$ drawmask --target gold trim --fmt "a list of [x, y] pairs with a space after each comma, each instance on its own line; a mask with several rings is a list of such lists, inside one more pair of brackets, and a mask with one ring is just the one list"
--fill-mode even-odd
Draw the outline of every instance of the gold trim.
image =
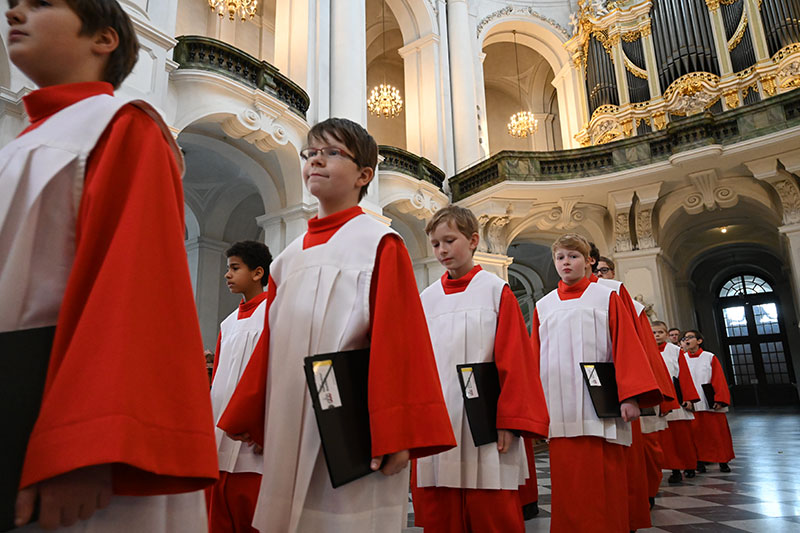
[[715, 11], [719, 9], [720, 1], [721, 0], [705, 0], [705, 2], [709, 11]]
[[623, 57], [626, 70], [634, 76], [638, 78], [648, 80], [648, 75], [646, 70], [639, 67], [632, 62], [623, 52]]
[[746, 13], [743, 12], [741, 19], [735, 33], [731, 39], [727, 44], [729, 52], [734, 50], [740, 43], [745, 35], [747, 29], [748, 21]]
[[656, 129], [657, 130], [661, 130], [665, 128], [667, 122], [666, 117], [666, 113], [662, 111], [654, 114], [653, 117], [653, 123]]
[[772, 59], [774, 63], [779, 63], [785, 58], [795, 53], [800, 53], [800, 43], [792, 43], [776, 52]]
[[632, 31], [626, 32], [621, 35], [622, 40], [626, 42], [634, 42], [639, 39], [640, 39], [641, 35], [641, 30], [634, 30]]
[[640, 33], [641, 37], [646, 37], [651, 35], [652, 30], [651, 26], [651, 22], [648, 18], [646, 25], [645, 25], [640, 29]]
[[756, 82], [751, 85], [743, 88], [741, 91], [742, 98], [743, 100], [747, 98], [749, 92], [758, 92], [758, 86], [757, 82]]
[[766, 95], [770, 97], [776, 95], [777, 89], [775, 82], [775, 76], [765, 76], [761, 78], [761, 85]]
[[733, 109], [737, 108], [740, 104], [738, 92], [737, 90], [732, 90], [724, 93], [725, 102], [728, 108]]

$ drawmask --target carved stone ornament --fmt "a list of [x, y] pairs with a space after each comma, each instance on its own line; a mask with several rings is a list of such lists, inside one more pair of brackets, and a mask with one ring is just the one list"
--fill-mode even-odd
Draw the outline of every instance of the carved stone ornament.
[[653, 115], [653, 124], [656, 130], [661, 130], [665, 128], [667, 123], [666, 116], [666, 112], [658, 112]]
[[643, 310], [649, 319], [650, 321], [654, 321], [658, 320], [658, 316], [654, 309], [653, 303], [646, 303], [642, 294], [637, 294], [634, 298], [634, 300], [641, 304], [644, 308]]
[[633, 131], [633, 120], [629, 118], [622, 121], [621, 124], [625, 137], [629, 137], [632, 135]]
[[621, 212], [616, 215], [614, 223], [615, 249], [616, 252], [624, 252], [631, 251], [633, 247], [630, 236], [629, 221], [629, 215], [625, 212]]
[[242, 138], [254, 145], [260, 150], [266, 152], [287, 144], [288, 140], [287, 133], [283, 126], [274, 122], [271, 118], [265, 116], [253, 109], [244, 109], [238, 114], [230, 117], [221, 124], [222, 131], [230, 137], [236, 139]]
[[482, 230], [482, 238], [479, 244], [478, 251], [497, 254], [505, 254], [508, 248], [507, 237], [507, 226], [512, 218], [506, 215], [502, 216], [497, 216], [481, 215], [478, 220]]
[[482, 32], [487, 25], [498, 19], [511, 16], [516, 16], [531, 17], [544, 22], [551, 26], [564, 36], [566, 41], [570, 36], [566, 29], [565, 29], [553, 19], [545, 17], [537, 12], [533, 7], [512, 6], [508, 6], [492, 13], [481, 19], [477, 26], [477, 33], [476, 37], [480, 38]]
[[398, 202], [395, 207], [400, 212], [411, 215], [420, 220], [428, 220], [440, 207], [437, 201], [428, 193], [422, 189], [418, 189], [405, 201]]
[[554, 229], [561, 230], [570, 230], [575, 228], [581, 224], [585, 219], [585, 215], [583, 211], [576, 206], [581, 197], [568, 197], [559, 199], [558, 205], [545, 212], [540, 214], [535, 217], [537, 227], [542, 230], [550, 230]]
[[800, 57], [792, 60], [782, 62], [777, 73], [778, 87], [785, 90], [792, 89], [800, 86]]
[[725, 103], [729, 109], [734, 109], [738, 107], [740, 103], [738, 90], [734, 89], [735, 90], [728, 91], [724, 93]]
[[587, 131], [589, 137], [592, 145], [601, 145], [612, 141], [623, 136], [624, 128], [617, 116], [619, 108], [613, 105], [604, 105], [598, 107], [594, 112], [588, 126]]
[[720, 98], [719, 77], [711, 73], [705, 72], [693, 72], [680, 77], [673, 82], [664, 92], [664, 99], [669, 112], [676, 115], [690, 116], [702, 112], [710, 107]]
[[687, 195], [682, 205], [688, 214], [698, 214], [706, 210], [712, 211], [718, 207], [723, 208], [731, 207], [737, 204], [738, 200], [738, 194], [732, 188], [720, 183], [716, 173], [716, 171], [711, 170], [690, 174], [689, 177], [694, 185], [694, 190]]
[[777, 93], [777, 88], [774, 76], [766, 76], [761, 79], [761, 84], [763, 89], [767, 96], [773, 96]]
[[796, 183], [793, 180], [786, 179], [772, 183], [780, 198], [783, 210], [783, 224], [787, 225], [790, 224], [800, 223], [800, 192]]
[[638, 212], [636, 219], [636, 228], [637, 240], [639, 249], [647, 249], [656, 247], [656, 244], [653, 232], [652, 220], [653, 210], [651, 209], [643, 209]]

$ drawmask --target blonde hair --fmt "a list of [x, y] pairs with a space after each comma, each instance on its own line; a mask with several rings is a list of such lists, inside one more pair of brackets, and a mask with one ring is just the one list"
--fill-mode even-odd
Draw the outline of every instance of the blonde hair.
[[555, 255], [557, 249], [564, 249], [578, 251], [588, 260], [591, 248], [589, 242], [583, 237], [574, 233], [568, 233], [561, 236], [552, 244], [551, 249], [553, 255]]
[[452, 222], [453, 226], [468, 239], [471, 239], [473, 234], [479, 233], [479, 224], [477, 219], [471, 210], [454, 205], [449, 205], [438, 210], [427, 224], [425, 230], [426, 234], [430, 235], [438, 225], [443, 223]]

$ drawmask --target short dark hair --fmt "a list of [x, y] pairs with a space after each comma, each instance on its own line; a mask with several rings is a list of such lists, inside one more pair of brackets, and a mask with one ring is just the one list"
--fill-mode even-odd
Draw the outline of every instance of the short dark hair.
[[225, 252], [227, 258], [234, 256], [241, 258], [250, 270], [254, 270], [259, 267], [263, 267], [264, 275], [261, 279], [262, 286], [267, 286], [269, 269], [272, 258], [271, 254], [267, 246], [261, 242], [247, 240], [249, 241], [239, 241], [232, 244]]
[[[376, 141], [361, 125], [348, 119], [342, 118], [330, 118], [313, 126], [307, 134], [307, 143], [311, 144], [312, 140], [325, 140], [331, 138], [342, 144], [353, 153], [356, 164], [362, 168], [376, 168], [378, 160], [378, 150]], [[362, 186], [359, 195], [359, 202], [367, 193], [369, 184]]]
[[610, 270], [615, 271], [615, 263], [609, 258], [604, 256], [600, 256], [597, 263], [599, 266], [599, 262], [605, 262]]
[[64, 0], [70, 9], [77, 14], [82, 23], [80, 35], [92, 35], [99, 31], [110, 27], [116, 32], [119, 38], [119, 45], [109, 56], [103, 74], [103, 80], [118, 88], [132, 71], [138, 59], [139, 43], [131, 20], [116, 0]]
[[689, 333], [694, 333], [694, 334], [698, 341], [704, 341], [704, 339], [702, 333], [697, 330], [693, 329], [690, 329], [683, 332], [683, 336], [685, 336]]
[[596, 260], [592, 266], [592, 272], [596, 272], [598, 267], [598, 263], [601, 258], [599, 250], [593, 242], [589, 241], [589, 245], [590, 249], [589, 254], [589, 258]]
[[679, 328], [675, 327], [668, 329], [668, 333], [671, 333], [673, 331], [678, 331], [680, 333], [681, 330]]

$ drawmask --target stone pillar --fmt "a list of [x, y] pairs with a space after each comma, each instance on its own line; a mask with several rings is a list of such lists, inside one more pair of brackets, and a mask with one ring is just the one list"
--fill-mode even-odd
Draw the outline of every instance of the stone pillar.
[[538, 127], [537, 131], [533, 135], [531, 141], [531, 151], [550, 151], [555, 150], [555, 140], [553, 136], [553, 129], [552, 124], [554, 119], [554, 115], [549, 113], [534, 113], [534, 117], [537, 121]]
[[634, 189], [628, 189], [626, 190], [610, 192], [608, 195], [608, 209], [612, 219], [614, 235], [614, 248], [615, 252], [627, 252], [633, 249], [632, 237], [630, 231], [630, 212], [633, 201]]
[[474, 31], [470, 22], [467, 0], [450, 0], [447, 4], [452, 109], [453, 115], [453, 132], [455, 155], [455, 171], [460, 171], [476, 163], [481, 158], [477, 114], [476, 81], [474, 70]]
[[642, 297], [643, 305], [652, 305], [657, 319], [663, 320], [668, 317], [667, 312], [669, 299], [662, 283], [662, 264], [660, 247], [651, 249], [619, 253], [614, 254], [616, 266], [616, 278], [624, 283], [632, 298]]
[[760, 14], [760, 10], [761, 0], [744, 0], [744, 8], [748, 23], [748, 27], [751, 37], [754, 51], [757, 63], [771, 59], [762, 20]]
[[579, 148], [580, 144], [574, 137], [588, 122], [588, 112], [584, 70], [582, 60], [577, 53], [573, 58], [573, 64], [567, 63], [555, 74], [552, 84], [556, 89], [558, 102], [563, 149]]
[[433, 255], [414, 261], [413, 264], [414, 272], [418, 289], [420, 292], [440, 278], [444, 274], [446, 270]]
[[789, 225], [785, 225], [778, 227], [778, 231], [786, 238], [788, 254], [790, 261], [793, 291], [794, 289], [793, 299], [796, 313], [800, 313], [800, 280], [800, 223], [797, 223]]
[[285, 247], [307, 230], [307, 221], [317, 214], [317, 205], [301, 204], [279, 211], [262, 215], [256, 218], [256, 222], [264, 231], [264, 241], [270, 250], [273, 257], [277, 256]]
[[398, 51], [404, 62], [406, 130], [406, 149], [427, 159], [440, 168], [445, 168], [446, 138], [447, 133], [443, 117], [444, 103], [441, 98], [443, 81], [441, 73], [439, 37], [433, 33], [401, 47]]
[[626, 69], [624, 61], [624, 55], [621, 43], [619, 32], [609, 35], [609, 44], [611, 48], [617, 87], [619, 103], [620, 107], [630, 103], [630, 97], [627, 82], [627, 78]]
[[720, 70], [720, 77], [723, 78], [732, 74], [732, 65], [727, 45], [727, 38], [724, 23], [721, 12], [719, 8], [720, 0], [705, 0], [708, 7], [712, 29]]
[[651, 23], [649, 22], [641, 31], [641, 37], [645, 60], [645, 64], [648, 75], [648, 84], [651, 100], [661, 96], [662, 92], [660, 85], [656, 58], [652, 34]]
[[508, 282], [508, 266], [513, 262], [513, 258], [506, 255], [477, 251], [474, 255], [474, 262], [480, 265], [485, 270], [495, 274]]
[[352, 0], [330, 0], [330, 17], [331, 22], [330, 39], [330, 116], [347, 118], [367, 127], [367, 109], [366, 104], [367, 96], [366, 35], [366, 23], [365, 2]]
[[200, 236], [196, 238], [190, 239], [185, 243], [195, 295], [195, 299], [204, 346], [212, 350], [215, 345], [219, 320], [220, 290], [224, 273], [224, 251], [231, 245], [229, 243]]

